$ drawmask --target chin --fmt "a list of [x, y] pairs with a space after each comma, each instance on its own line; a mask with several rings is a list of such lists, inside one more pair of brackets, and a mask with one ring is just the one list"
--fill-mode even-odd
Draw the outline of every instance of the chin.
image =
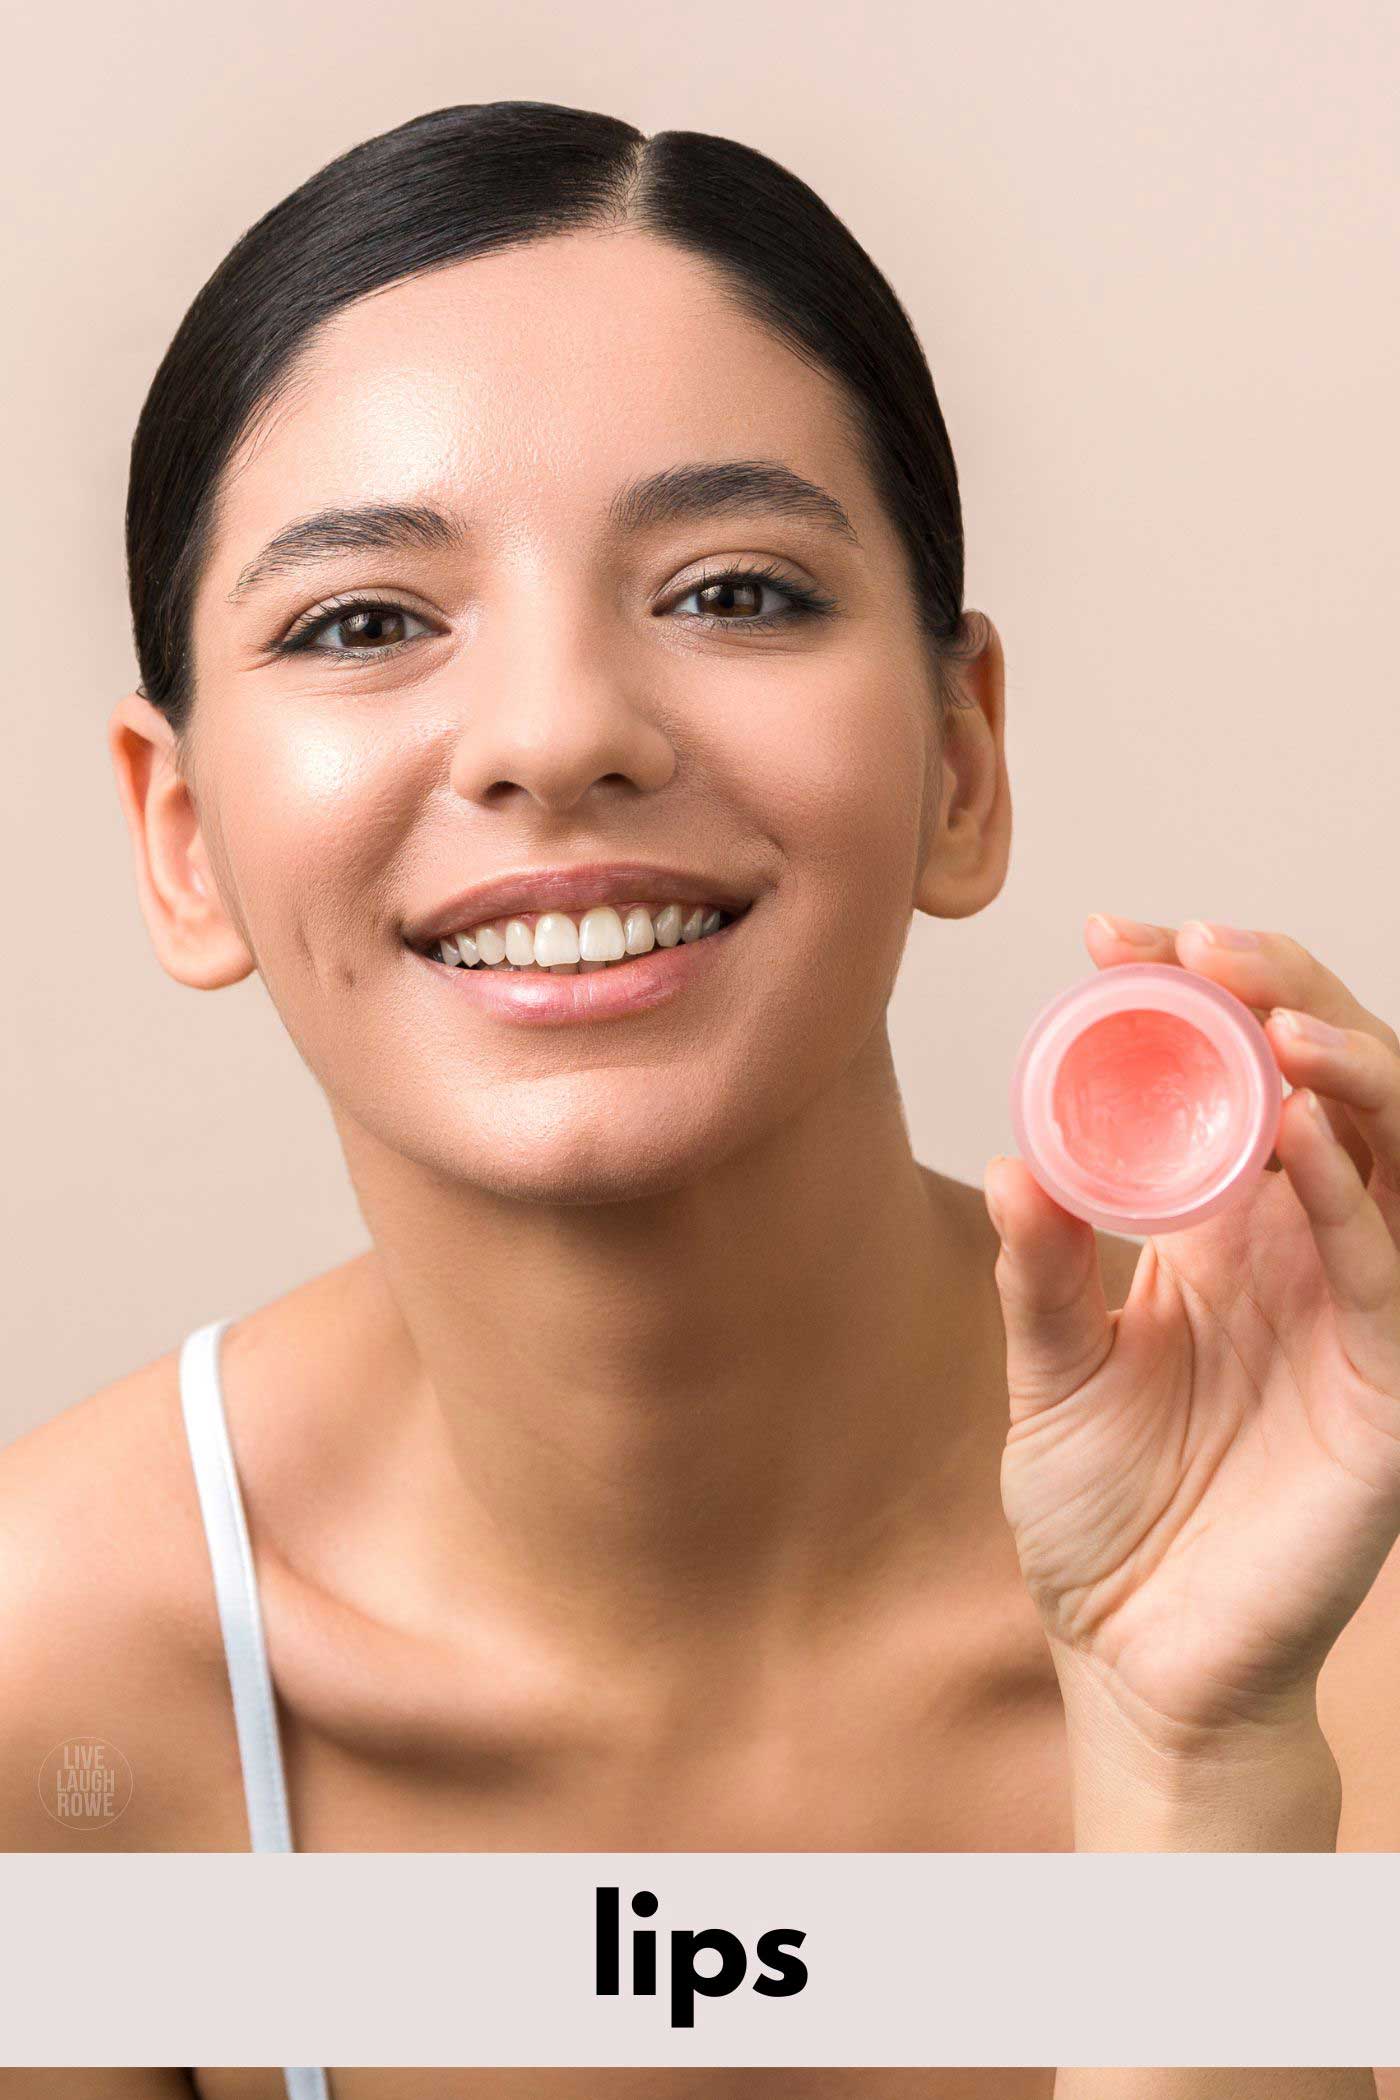
[[678, 1116], [663, 1126], [630, 1131], [616, 1120], [587, 1129], [575, 1128], [562, 1138], [558, 1128], [520, 1134], [495, 1148], [475, 1146], [454, 1156], [446, 1146], [437, 1163], [445, 1174], [507, 1200], [550, 1206], [579, 1206], [627, 1203], [670, 1194], [700, 1182], [741, 1143], [731, 1123], [722, 1118], [716, 1128], [682, 1125]]

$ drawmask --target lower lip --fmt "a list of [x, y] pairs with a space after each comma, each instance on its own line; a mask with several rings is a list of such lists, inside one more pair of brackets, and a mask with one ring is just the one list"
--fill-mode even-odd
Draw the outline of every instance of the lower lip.
[[702, 980], [726, 956], [730, 942], [748, 917], [748, 912], [698, 940], [653, 950], [608, 968], [576, 974], [557, 974], [534, 967], [518, 968], [507, 963], [469, 967], [444, 965], [410, 948], [409, 952], [439, 980], [447, 992], [477, 1004], [502, 1019], [529, 1025], [564, 1025], [597, 1022], [643, 1012], [665, 1005], [691, 984]]

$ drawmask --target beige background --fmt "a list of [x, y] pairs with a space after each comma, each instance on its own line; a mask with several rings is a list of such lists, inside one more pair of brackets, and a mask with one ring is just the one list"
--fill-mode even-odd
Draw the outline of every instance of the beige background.
[[4, 856], [12, 1027], [5, 1031], [7, 1291], [0, 1442], [172, 1346], [194, 1323], [261, 1303], [365, 1244], [327, 1111], [257, 981], [203, 996], [169, 982], [148, 947], [103, 734], [111, 702], [136, 679], [123, 577], [122, 520], [130, 434], [157, 362], [195, 291], [250, 221], [350, 143], [446, 103], [522, 96], [609, 111], [647, 130], [694, 127], [743, 139], [793, 168], [843, 217], [897, 289], [925, 345], [960, 466], [968, 543], [968, 602], [991, 612], [1005, 639], [1016, 845], [1004, 893], [973, 920], [915, 921], [890, 1023], [918, 1156], [970, 1183], [1010, 1140], [1005, 1087], [1021, 1033], [1043, 1000], [1090, 969], [1081, 923], [1097, 907], [1172, 923], [1197, 914], [1288, 930], [1339, 972], [1371, 1008], [1400, 1023], [1400, 683], [1392, 644], [1400, 549], [1397, 442], [1400, 19], [1386, 0], [1060, 4], [780, 5], [715, 11], [672, 0], [643, 9], [423, 0], [245, 1], [236, 7], [31, 8], [6, 28], [8, 261]]

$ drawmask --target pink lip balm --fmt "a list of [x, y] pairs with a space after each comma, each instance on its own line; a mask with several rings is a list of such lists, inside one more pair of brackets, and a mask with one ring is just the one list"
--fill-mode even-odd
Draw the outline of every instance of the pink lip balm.
[[1057, 994], [1036, 1016], [1022, 1044], [1012, 1075], [1009, 1110], [1019, 1152], [1034, 1177], [1061, 1207], [1102, 1230], [1141, 1235], [1170, 1233], [1201, 1222], [1239, 1199], [1263, 1170], [1274, 1148], [1283, 1097], [1281, 1074], [1268, 1038], [1249, 1007], [1210, 979], [1180, 966], [1118, 963]]

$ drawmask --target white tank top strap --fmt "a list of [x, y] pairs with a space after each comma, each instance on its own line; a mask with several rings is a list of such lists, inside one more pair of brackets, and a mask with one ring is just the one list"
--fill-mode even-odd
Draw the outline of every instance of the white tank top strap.
[[[179, 1363], [181, 1405], [212, 1569], [234, 1712], [252, 1851], [294, 1851], [273, 1688], [267, 1661], [258, 1589], [241, 1490], [227, 1427], [219, 1369], [219, 1345], [232, 1316], [198, 1327], [183, 1341]], [[325, 2070], [317, 2067], [284, 2067], [287, 2100], [330, 2100]]]
[[324, 2070], [319, 2068], [299, 2067], [284, 2067], [284, 2082], [287, 2100], [330, 2100]]
[[257, 1582], [240, 1487], [227, 1428], [218, 1365], [219, 1343], [232, 1317], [208, 1323], [189, 1334], [181, 1347], [179, 1371], [182, 1410], [209, 1551], [235, 1717], [252, 1851], [293, 1851], [274, 1696], [267, 1662]]

